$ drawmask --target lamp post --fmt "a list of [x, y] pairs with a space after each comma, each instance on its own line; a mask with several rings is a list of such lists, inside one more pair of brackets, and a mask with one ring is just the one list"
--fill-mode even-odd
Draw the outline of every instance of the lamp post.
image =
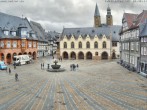
[[112, 46], [112, 30], [111, 26], [109, 26], [110, 32], [110, 60], [112, 60], [112, 48], [111, 50]]
[[131, 46], [130, 37], [129, 39], [129, 71], [131, 71], [130, 68], [130, 56], [131, 50]]

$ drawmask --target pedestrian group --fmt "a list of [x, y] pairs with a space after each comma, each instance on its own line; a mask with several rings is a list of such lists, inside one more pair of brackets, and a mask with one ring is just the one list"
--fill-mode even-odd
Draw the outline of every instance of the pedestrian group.
[[71, 64], [70, 67], [71, 72], [72, 71], [77, 71], [75, 70], [79, 68], [79, 67], [78, 63], [76, 66], [75, 64]]

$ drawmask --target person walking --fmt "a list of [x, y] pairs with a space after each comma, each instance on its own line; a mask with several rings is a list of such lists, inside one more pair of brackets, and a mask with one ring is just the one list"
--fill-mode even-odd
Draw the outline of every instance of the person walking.
[[44, 62], [42, 65], [42, 66], [44, 70]]
[[18, 75], [19, 74], [15, 73], [15, 81], [18, 81]]
[[76, 66], [76, 67], [78, 71], [79, 66], [78, 63]]
[[6, 69], [6, 72], [8, 72], [8, 66]]
[[76, 66], [77, 65], [73, 64], [73, 71], [76, 71]]
[[9, 74], [11, 74], [11, 69], [9, 67]]
[[70, 69], [72, 72], [72, 64], [70, 64]]
[[42, 62], [41, 64], [41, 70], [42, 68]]
[[79, 68], [79, 65], [77, 63], [77, 68]]
[[61, 60], [62, 63], [62, 57], [60, 58]]
[[16, 69], [16, 64], [14, 62], [14, 69]]

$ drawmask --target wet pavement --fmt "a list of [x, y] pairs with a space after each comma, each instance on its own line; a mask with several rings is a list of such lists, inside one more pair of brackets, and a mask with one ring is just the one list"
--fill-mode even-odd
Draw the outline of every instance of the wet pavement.
[[[147, 110], [147, 79], [141, 76], [136, 73], [130, 72], [118, 64], [114, 61], [103, 61], [81, 60], [64, 60], [57, 64], [61, 64], [61, 68], [67, 69], [65, 70], [67, 71], [54, 73], [55, 72], [46, 72], [48, 62], [50, 65], [54, 61], [49, 57], [44, 57], [46, 58], [41, 58], [27, 65], [17, 66], [16, 70], [14, 70], [12, 65], [8, 66], [11, 68], [12, 72], [11, 74], [7, 73], [5, 70], [1, 71], [0, 69], [0, 110]], [[70, 71], [70, 64], [77, 64], [80, 66], [74, 71]], [[18, 74], [19, 81], [15, 82], [15, 73], [19, 73]], [[41, 63], [44, 63], [45, 65], [44, 69], [41, 69]]]

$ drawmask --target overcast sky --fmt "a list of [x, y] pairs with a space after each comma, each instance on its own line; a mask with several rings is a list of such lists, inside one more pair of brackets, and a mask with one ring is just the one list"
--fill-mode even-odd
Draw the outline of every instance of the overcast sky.
[[[102, 24], [106, 22], [106, 10], [109, 4], [110, 7], [112, 11], [113, 19], [115, 25], [121, 25], [121, 21], [124, 11], [128, 13], [141, 13], [143, 9], [144, 10], [147, 10], [147, 4], [147, 0], [145, 0], [146, 2], [131, 2], [134, 0], [123, 0], [126, 1], [131, 1], [129, 2], [105, 2], [110, 0], [23, 0], [22, 1], [24, 2], [20, 2], [21, 0], [0, 0], [0, 12], [1, 12], [21, 17], [26, 17], [30, 20], [32, 20], [41, 23], [42, 26], [47, 30], [62, 32], [63, 27], [67, 28], [76, 27], [91, 27], [95, 24], [93, 24], [93, 19], [95, 8], [96, 2], [97, 4], [100, 12]], [[17, 2], [5, 2], [7, 1], [19, 1]], [[119, 0], [111, 0], [112, 1], [121, 1]]]

